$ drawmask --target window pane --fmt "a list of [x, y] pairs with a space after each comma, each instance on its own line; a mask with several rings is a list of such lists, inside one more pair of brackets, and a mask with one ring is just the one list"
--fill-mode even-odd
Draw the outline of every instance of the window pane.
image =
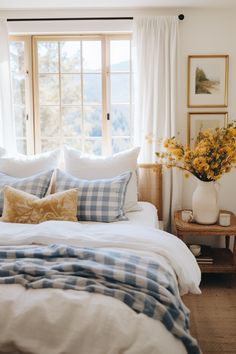
[[50, 74], [41, 74], [39, 77], [39, 94], [40, 104], [43, 105], [54, 105], [52, 104], [58, 105], [59, 103], [59, 77], [58, 75]]
[[24, 56], [24, 42], [22, 41], [14, 41], [10, 43], [10, 61], [11, 71], [18, 72], [24, 72], [25, 63]]
[[60, 46], [61, 64], [61, 72], [64, 73], [77, 73], [81, 72], [81, 59], [80, 61], [81, 53], [81, 41], [68, 41], [64, 42], [60, 42]]
[[84, 102], [92, 104], [101, 103], [102, 99], [102, 86], [101, 75], [99, 74], [85, 74], [83, 75], [84, 95]]
[[41, 139], [41, 151], [44, 152], [56, 149], [57, 148], [60, 146], [60, 140], [58, 139], [49, 139], [51, 138], [43, 139], [45, 138]]
[[85, 107], [84, 108], [84, 134], [85, 136], [96, 137], [102, 136], [102, 109], [101, 107], [91, 106], [87, 106]]
[[16, 129], [16, 133], [17, 137], [25, 137], [26, 135], [26, 117], [25, 108], [21, 106], [14, 106], [14, 114]]
[[130, 116], [129, 105], [112, 105], [111, 110], [111, 115], [112, 131], [112, 135], [115, 136], [130, 135]]
[[70, 146], [80, 150], [82, 151], [82, 140], [75, 138], [77, 139], [73, 138], [65, 138], [64, 140], [64, 144], [66, 144]]
[[102, 70], [101, 57], [101, 41], [83, 41], [82, 44], [83, 64], [83, 71], [86, 72], [101, 72]]
[[41, 135], [44, 137], [49, 137], [57, 135], [59, 135], [60, 131], [60, 112], [59, 107], [53, 106], [42, 106], [44, 107], [40, 107], [40, 119]]
[[13, 108], [17, 140], [17, 151], [20, 153], [27, 154], [27, 141], [26, 136], [27, 132], [26, 127], [26, 109], [29, 113], [29, 109], [26, 105], [26, 68], [25, 57], [26, 53], [25, 42], [24, 40], [15, 41], [11, 41], [9, 46], [10, 56], [11, 82], [13, 102]]
[[62, 110], [62, 119], [63, 125], [62, 127], [63, 131], [63, 135], [67, 137], [80, 136], [82, 133], [82, 125], [81, 108], [79, 107], [63, 107]]
[[16, 144], [17, 142], [17, 152], [25, 155], [26, 153], [27, 155], [27, 144], [26, 139], [17, 139]]
[[57, 73], [59, 72], [58, 63], [58, 42], [52, 41], [48, 41], [44, 42], [39, 40], [38, 45], [38, 71], [41, 73]]
[[90, 140], [86, 140], [85, 143], [84, 152], [89, 154], [96, 155], [101, 155], [102, 153], [102, 140], [100, 139], [88, 139]]
[[25, 76], [22, 74], [14, 74], [13, 72], [12, 77], [13, 100], [14, 104], [25, 104]]
[[63, 74], [61, 77], [61, 86], [62, 104], [73, 104], [77, 105], [81, 104], [81, 75], [79, 74]]
[[119, 152], [130, 148], [131, 146], [131, 139], [129, 138], [113, 138], [112, 141], [112, 153], [114, 154]]
[[129, 74], [111, 74], [111, 103], [128, 103], [130, 99], [129, 84]]
[[134, 74], [132, 74], [131, 79], [132, 80], [131, 85], [132, 92], [131, 93], [132, 97], [131, 98], [133, 104], [134, 104], [135, 98], [135, 90], [134, 92], [135, 88], [134, 79]]
[[130, 40], [111, 40], [110, 45], [110, 55], [111, 71], [129, 71], [130, 67]]

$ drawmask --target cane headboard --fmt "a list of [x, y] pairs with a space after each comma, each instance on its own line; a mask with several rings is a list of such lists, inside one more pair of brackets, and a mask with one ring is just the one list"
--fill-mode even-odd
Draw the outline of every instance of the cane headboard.
[[162, 196], [162, 166], [157, 164], [140, 164], [138, 170], [138, 199], [141, 201], [147, 201], [155, 205], [158, 210], [158, 216], [159, 220], [163, 219]]

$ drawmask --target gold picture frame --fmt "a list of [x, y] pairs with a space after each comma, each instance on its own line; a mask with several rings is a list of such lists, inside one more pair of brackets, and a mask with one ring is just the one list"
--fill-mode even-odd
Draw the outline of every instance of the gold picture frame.
[[205, 107], [203, 108], [212, 107], [227, 107], [228, 103], [228, 82], [229, 60], [229, 55], [189, 55], [188, 58], [188, 86], [187, 101], [188, 107]]
[[194, 147], [197, 135], [202, 130], [219, 128], [223, 127], [227, 127], [226, 126], [228, 122], [228, 112], [189, 112], [188, 115], [188, 145], [192, 148]]

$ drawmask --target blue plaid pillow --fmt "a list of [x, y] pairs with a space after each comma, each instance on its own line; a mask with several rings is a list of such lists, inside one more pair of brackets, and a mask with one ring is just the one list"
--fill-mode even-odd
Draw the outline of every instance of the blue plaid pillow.
[[124, 204], [127, 185], [131, 177], [132, 173], [130, 172], [125, 173], [113, 178], [107, 179], [87, 180], [79, 179], [57, 169], [56, 176], [56, 192], [62, 191], [73, 188], [79, 188], [78, 208], [77, 215], [80, 221], [114, 222], [120, 220], [127, 220], [124, 210]]
[[40, 198], [43, 198], [46, 194], [50, 184], [51, 178], [53, 173], [53, 169], [49, 171], [40, 173], [29, 177], [23, 178], [19, 178], [10, 176], [0, 172], [0, 215], [2, 215], [3, 205], [4, 200], [3, 193], [3, 188], [6, 184], [15, 188], [34, 195]]

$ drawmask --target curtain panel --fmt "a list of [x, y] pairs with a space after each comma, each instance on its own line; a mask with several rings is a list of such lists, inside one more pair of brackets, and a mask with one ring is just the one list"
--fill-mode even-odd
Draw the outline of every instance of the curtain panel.
[[[177, 16], [150, 16], [146, 17], [138, 17], [134, 19], [134, 50], [135, 72], [135, 97], [134, 132], [134, 143], [141, 146], [140, 162], [149, 163], [155, 162], [155, 152], [161, 150], [161, 140], [176, 135], [177, 131], [177, 95], [178, 61], [178, 29], [179, 21]], [[177, 170], [168, 170], [164, 172], [163, 185], [163, 201], [164, 225], [165, 229], [170, 230], [171, 222], [174, 210], [181, 207], [181, 181], [182, 175]]]
[[4, 148], [6, 152], [11, 154], [16, 152], [16, 142], [15, 127], [13, 115], [13, 110], [11, 92], [10, 62], [9, 49], [8, 33], [7, 26], [7, 20], [0, 18], [0, 146]]

